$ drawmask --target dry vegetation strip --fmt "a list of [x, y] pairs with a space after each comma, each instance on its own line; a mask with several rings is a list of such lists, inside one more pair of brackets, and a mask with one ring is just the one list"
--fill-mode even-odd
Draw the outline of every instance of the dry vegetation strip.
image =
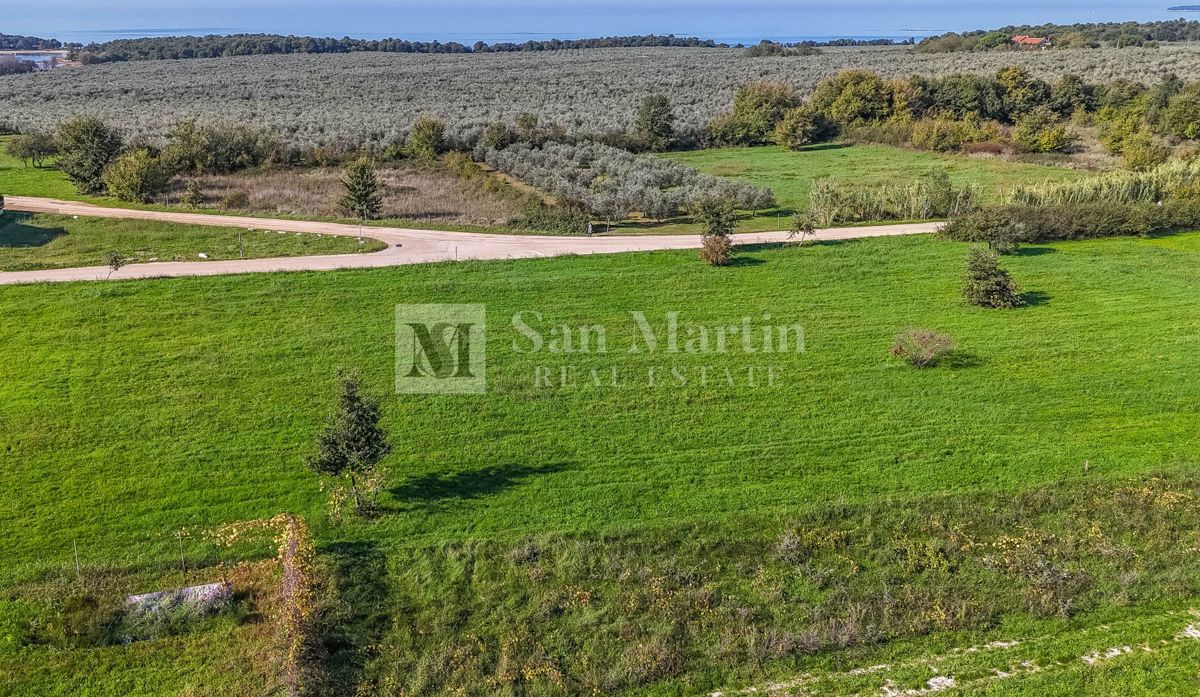
[[[481, 225], [502, 225], [520, 214], [519, 199], [499, 193], [496, 187], [490, 187], [456, 177], [437, 169], [418, 167], [393, 167], [380, 169], [378, 173], [383, 201], [381, 218]], [[312, 170], [286, 169], [257, 173], [202, 176], [198, 178], [206, 206], [220, 206], [233, 194], [246, 193], [246, 205], [237, 207], [247, 212], [315, 217], [322, 216], [343, 217], [338, 202], [344, 192], [341, 169], [321, 168]], [[186, 186], [180, 179], [164, 197], [164, 202], [176, 203]]]

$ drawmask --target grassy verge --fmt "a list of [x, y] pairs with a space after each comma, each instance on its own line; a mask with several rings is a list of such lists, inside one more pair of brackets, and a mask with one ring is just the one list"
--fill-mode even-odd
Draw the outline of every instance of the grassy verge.
[[367, 238], [361, 245], [356, 238], [323, 235], [268, 232], [144, 221], [46, 215], [7, 213], [0, 215], [0, 271], [10, 271], [104, 265], [107, 252], [117, 251], [131, 262], [226, 260], [244, 258], [259, 258], [368, 252], [384, 249], [385, 244]]

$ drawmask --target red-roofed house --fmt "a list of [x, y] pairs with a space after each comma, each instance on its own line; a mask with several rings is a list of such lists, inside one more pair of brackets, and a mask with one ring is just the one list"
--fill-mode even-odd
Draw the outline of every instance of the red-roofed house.
[[1033, 37], [1022, 35], [1012, 36], [1012, 41], [1016, 48], [1025, 49], [1044, 49], [1052, 47], [1052, 43], [1049, 38], [1039, 37]]

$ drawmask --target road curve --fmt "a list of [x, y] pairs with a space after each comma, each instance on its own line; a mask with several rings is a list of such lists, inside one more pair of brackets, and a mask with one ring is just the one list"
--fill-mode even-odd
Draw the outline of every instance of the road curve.
[[[459, 260], [490, 260], [698, 248], [700, 243], [699, 235], [642, 235], [581, 237], [513, 235], [439, 231], [370, 226], [362, 229], [366, 236], [387, 243], [388, 248], [374, 253], [216, 261], [133, 263], [110, 275], [108, 267], [81, 267], [0, 273], [0, 284], [111, 280], [163, 277], [198, 276], [284, 271], [310, 271], [380, 267]], [[359, 236], [359, 226], [336, 223], [101, 207], [85, 203], [8, 195], [5, 199], [5, 210], [64, 215], [147, 220], [173, 223], [348, 236]], [[936, 232], [941, 226], [940, 222], [862, 227], [833, 228], [818, 231], [815, 238], [823, 241]], [[735, 234], [735, 244], [774, 243], [788, 240], [787, 232]]]

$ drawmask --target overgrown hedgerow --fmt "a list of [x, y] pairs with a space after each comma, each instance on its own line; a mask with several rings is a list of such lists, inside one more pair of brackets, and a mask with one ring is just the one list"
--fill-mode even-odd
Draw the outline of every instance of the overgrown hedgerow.
[[941, 231], [950, 239], [969, 242], [984, 242], [994, 245], [999, 240], [1017, 243], [1085, 239], [1118, 236], [1137, 236], [1172, 230], [1193, 229], [1200, 227], [1200, 202], [1187, 200], [1168, 200], [1159, 205], [1146, 203], [1087, 203], [1037, 206], [1002, 206], [974, 212], [955, 218]]

